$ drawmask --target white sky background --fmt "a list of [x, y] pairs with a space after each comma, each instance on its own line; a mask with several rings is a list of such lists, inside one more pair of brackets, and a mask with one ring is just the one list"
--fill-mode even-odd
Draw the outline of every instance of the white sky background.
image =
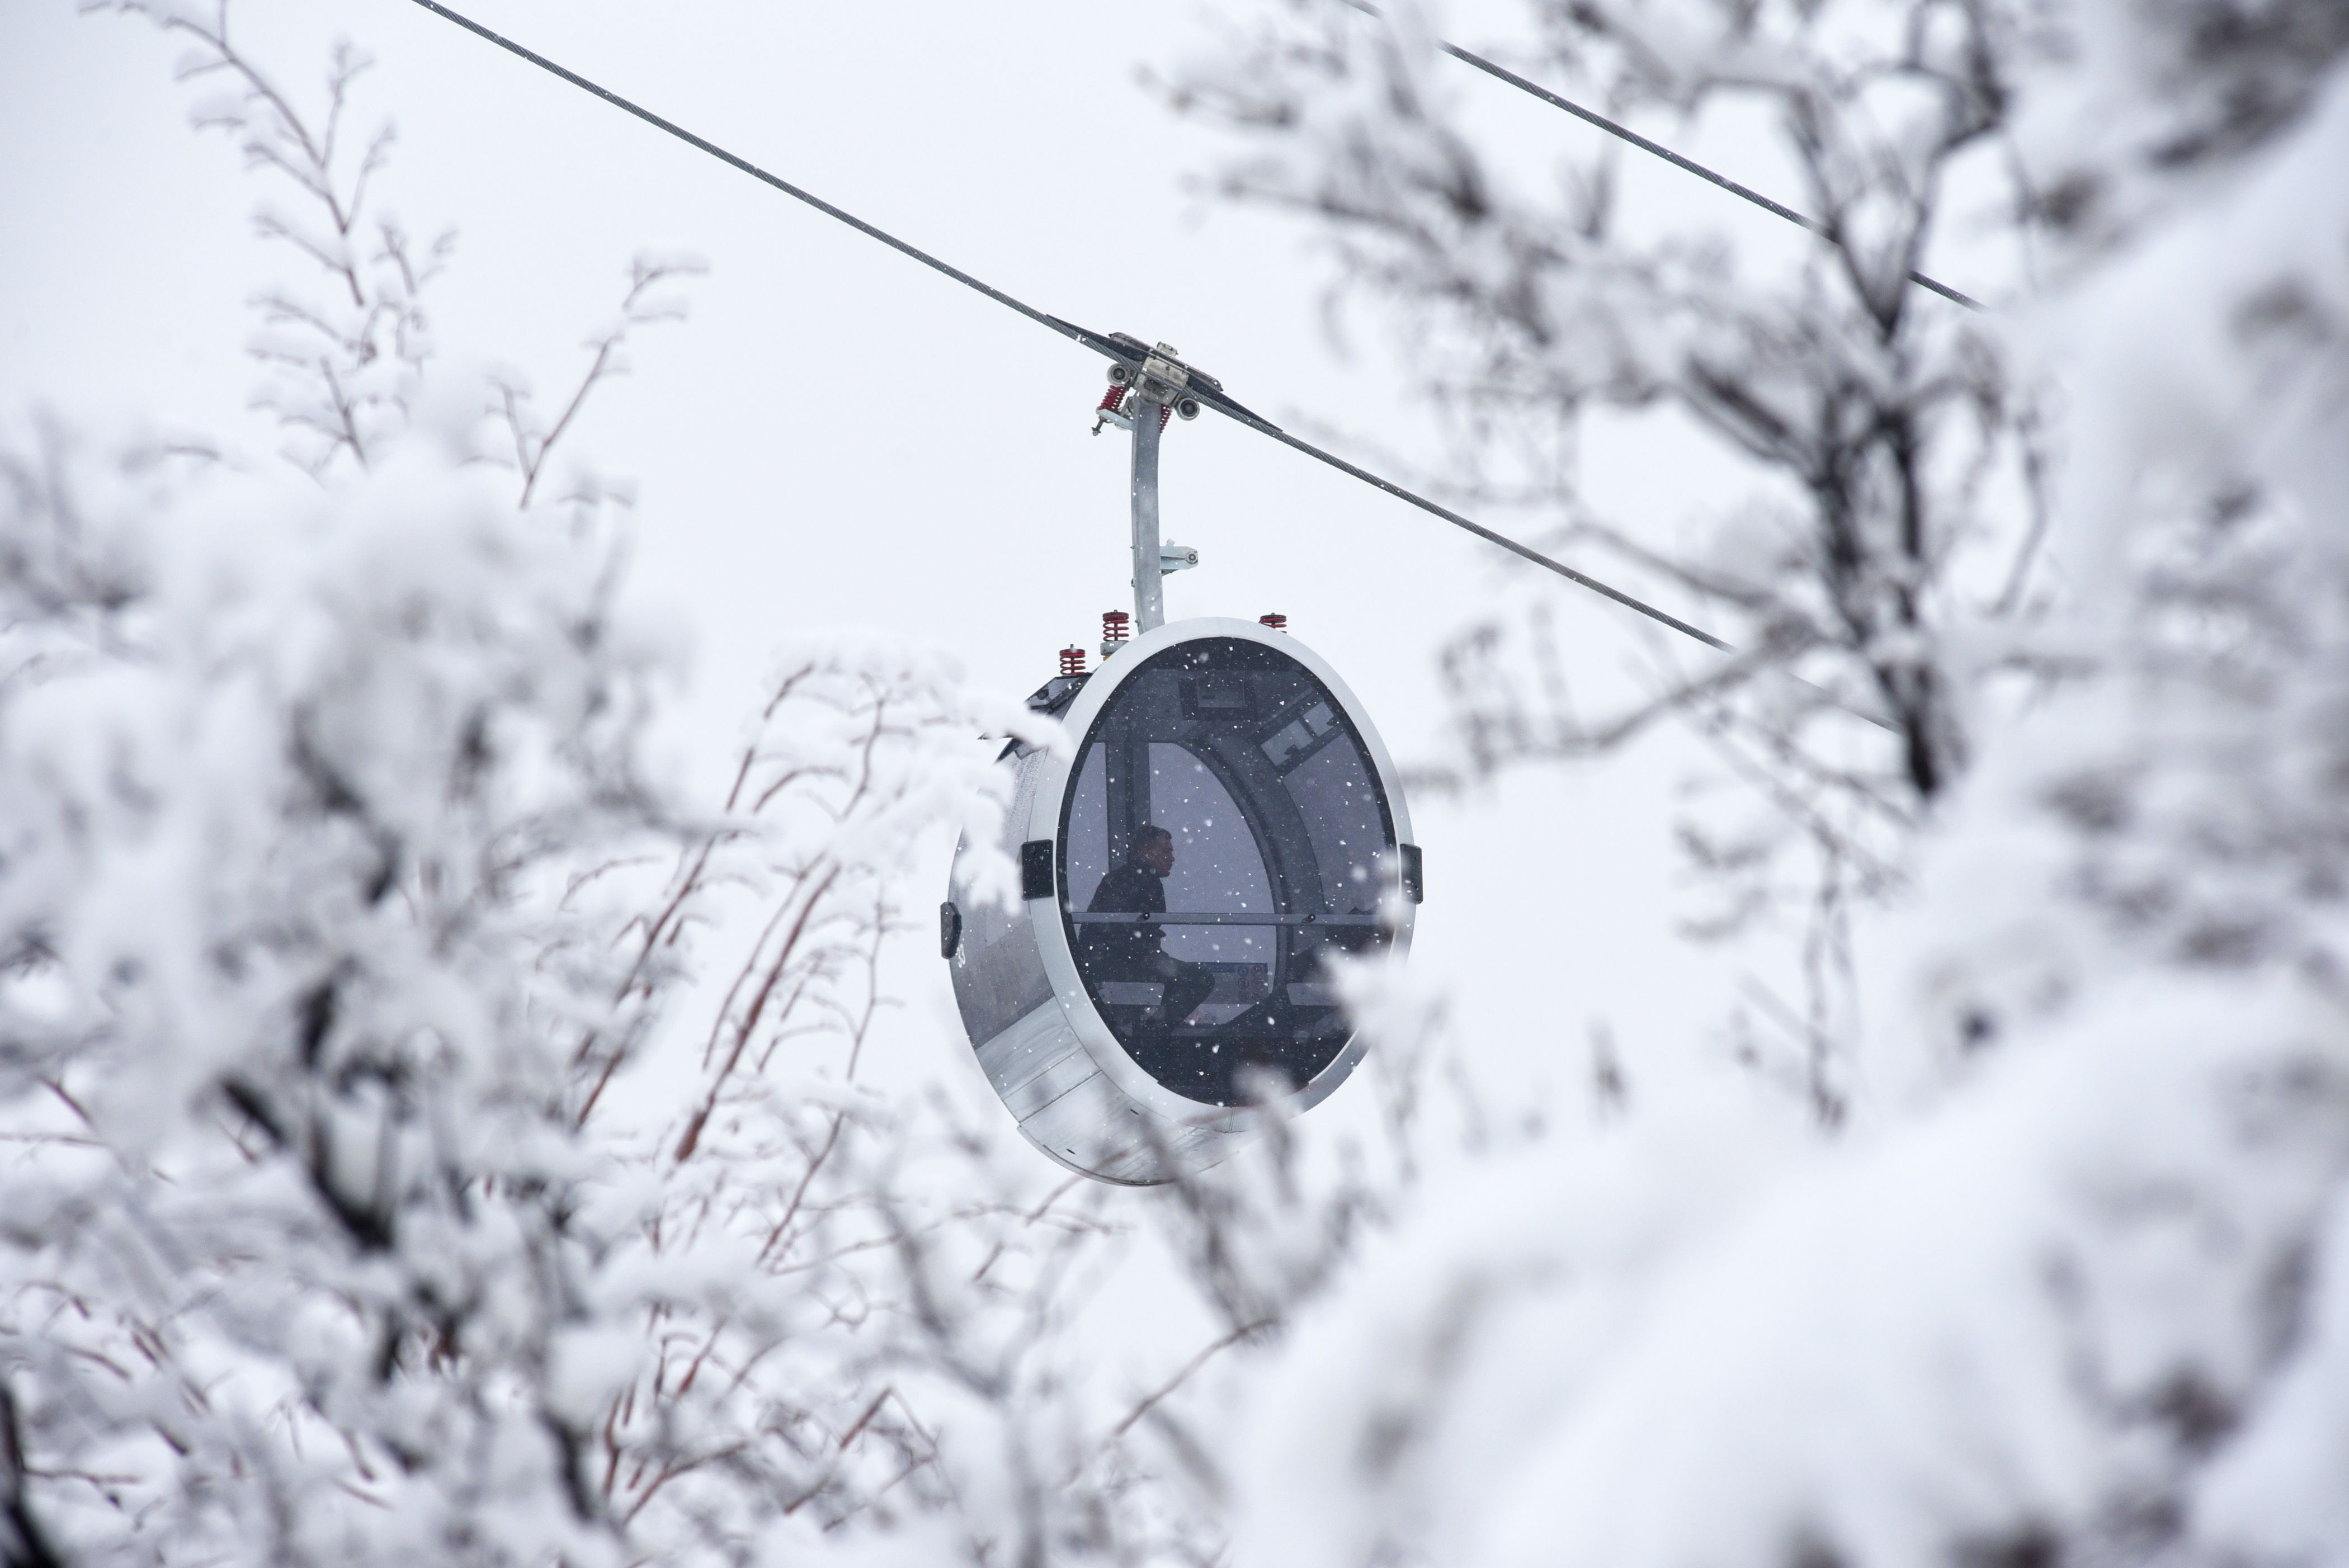
[[[711, 796], [775, 641], [802, 629], [864, 625], [951, 645], [983, 682], [1024, 693], [1051, 673], [1058, 646], [1095, 641], [1100, 610], [1126, 603], [1125, 439], [1086, 435], [1103, 366], [1090, 355], [400, 0], [237, 0], [235, 27], [282, 81], [315, 93], [330, 40], [348, 36], [378, 57], [357, 107], [399, 127], [385, 199], [418, 236], [454, 225], [460, 245], [434, 311], [440, 343], [529, 366], [544, 398], [568, 392], [583, 333], [609, 315], [639, 246], [696, 251], [714, 270], [689, 289], [691, 321], [641, 336], [633, 376], [599, 394], [572, 448], [638, 484], [636, 595], [690, 630], [697, 675], [675, 743]], [[785, 0], [466, 0], [477, 18], [1055, 315], [1175, 346], [1276, 421], [1345, 428], [1340, 449], [1434, 452], [1427, 412], [1399, 397], [1374, 313], [1356, 312], [1355, 358], [1332, 348], [1320, 304], [1330, 268], [1295, 224], [1206, 202], [1183, 185], [1216, 156], [1212, 134], [1170, 117], [1136, 81], [1198, 40], [1196, 13], [1178, 5], [1042, 0], [1004, 7], [914, 0], [846, 5]], [[145, 415], [272, 445], [246, 411], [248, 295], [297, 266], [253, 238], [248, 213], [263, 191], [223, 139], [192, 133], [171, 43], [139, 20], [75, 15], [69, 0], [7, 0], [0, 24], [0, 410]], [[1431, 884], [1414, 962], [1452, 988], [1464, 1038], [1495, 1082], [1581, 1075], [1589, 1021], [1610, 1019], [1632, 1073], [1695, 1048], [1735, 979], [1725, 960], [1671, 936], [1679, 872], [1666, 836], [1680, 755], [1667, 744], [1623, 761], [1524, 777], [1468, 803], [1415, 802]], [[1212, 416], [1169, 431], [1164, 532], [1203, 552], [1203, 567], [1168, 580], [1169, 615], [1280, 612], [1345, 674], [1406, 762], [1439, 755], [1434, 650], [1501, 595], [1551, 603], [1569, 658], [1609, 682], [1644, 645], [1625, 613]], [[1723, 469], [1667, 430], [1628, 431], [1586, 453], [1586, 483], [1610, 511], [1670, 539], [1731, 494]], [[1596, 145], [1596, 133], [1460, 67], [1449, 85], [1524, 153], [1529, 177]], [[1748, 244], [1786, 246], [1774, 221], [1635, 154], [1623, 169], [1632, 217], [1696, 212]], [[916, 936], [899, 966], [909, 1006], [893, 1049], [964, 1053], [942, 967]], [[1767, 186], [1755, 141], [1714, 129], [1701, 150]], [[943, 896], [944, 845], [908, 901], [918, 913]], [[1449, 29], [1473, 46], [1484, 37], [1468, 15]], [[1530, 536], [1540, 519], [1487, 519]]]

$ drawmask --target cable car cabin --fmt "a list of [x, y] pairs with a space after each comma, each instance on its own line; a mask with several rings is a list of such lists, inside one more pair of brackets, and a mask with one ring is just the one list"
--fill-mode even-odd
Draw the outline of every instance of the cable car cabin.
[[1421, 889], [1420, 859], [1392, 762], [1353, 695], [1321, 659], [1287, 635], [1245, 621], [1199, 618], [1161, 627], [1117, 649], [1092, 676], [1056, 680], [1030, 700], [1081, 738], [1072, 758], [1016, 746], [1005, 755], [1018, 779], [1003, 844], [1021, 865], [1023, 903], [1015, 910], [966, 900], [944, 907], [942, 934], [964, 1023], [988, 1078], [1031, 1142], [1069, 1169], [1106, 1181], [1144, 1185], [1216, 1162], [1253, 1129], [1250, 1088], [1261, 1071], [1278, 1075], [1304, 1107], [1327, 1098], [1362, 1054], [1339, 1006], [1325, 958], [1406, 949]]

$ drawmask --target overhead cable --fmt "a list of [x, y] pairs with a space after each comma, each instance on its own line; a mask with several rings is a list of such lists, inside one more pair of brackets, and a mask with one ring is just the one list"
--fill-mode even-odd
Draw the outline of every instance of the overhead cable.
[[[1042, 311], [696, 134], [434, 0], [414, 0], [419, 5], [841, 222], [1058, 334], [1138, 371], [1142, 364], [1125, 341], [1092, 331]], [[1285, 430], [1212, 387], [1193, 387], [1190, 394], [1209, 408], [1274, 439], [1716, 650], [1733, 651], [1731, 645], [1658, 608], [1488, 528]]]
[[[1833, 239], [1831, 228], [1627, 128], [1489, 59], [1447, 41], [1436, 41], [1442, 52], [1534, 97], [1816, 235]], [[1978, 311], [1985, 309], [1980, 301], [1913, 269], [1906, 273], [1910, 282], [1967, 308]], [[1383, 18], [1383, 13], [1366, 0], [1341, 0], [1351, 8], [1370, 16]]]

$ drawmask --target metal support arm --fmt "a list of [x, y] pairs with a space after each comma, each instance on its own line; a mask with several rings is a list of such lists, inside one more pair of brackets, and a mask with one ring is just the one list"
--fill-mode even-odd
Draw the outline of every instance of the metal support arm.
[[1137, 387], [1129, 401], [1133, 438], [1131, 480], [1133, 579], [1136, 635], [1148, 632], [1164, 624], [1163, 573], [1160, 556], [1159, 484], [1162, 405], [1150, 397], [1144, 387]]

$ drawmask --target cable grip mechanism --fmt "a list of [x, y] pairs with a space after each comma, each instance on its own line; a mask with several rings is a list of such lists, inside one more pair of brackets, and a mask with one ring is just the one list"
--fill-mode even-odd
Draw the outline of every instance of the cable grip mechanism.
[[1172, 346], [1160, 342], [1151, 349], [1142, 363], [1136, 388], [1150, 400], [1174, 408], [1187, 419], [1198, 417], [1197, 399], [1186, 396], [1194, 371], [1181, 361]]
[[1192, 394], [1195, 388], [1220, 395], [1221, 382], [1185, 363], [1172, 346], [1163, 343], [1146, 348], [1139, 339], [1123, 333], [1108, 335], [1107, 343], [1122, 356], [1108, 367], [1109, 388], [1097, 406], [1092, 433], [1097, 435], [1105, 423], [1132, 431], [1136, 396], [1160, 407], [1159, 425], [1162, 431], [1172, 416], [1195, 420], [1202, 411], [1199, 398]]

